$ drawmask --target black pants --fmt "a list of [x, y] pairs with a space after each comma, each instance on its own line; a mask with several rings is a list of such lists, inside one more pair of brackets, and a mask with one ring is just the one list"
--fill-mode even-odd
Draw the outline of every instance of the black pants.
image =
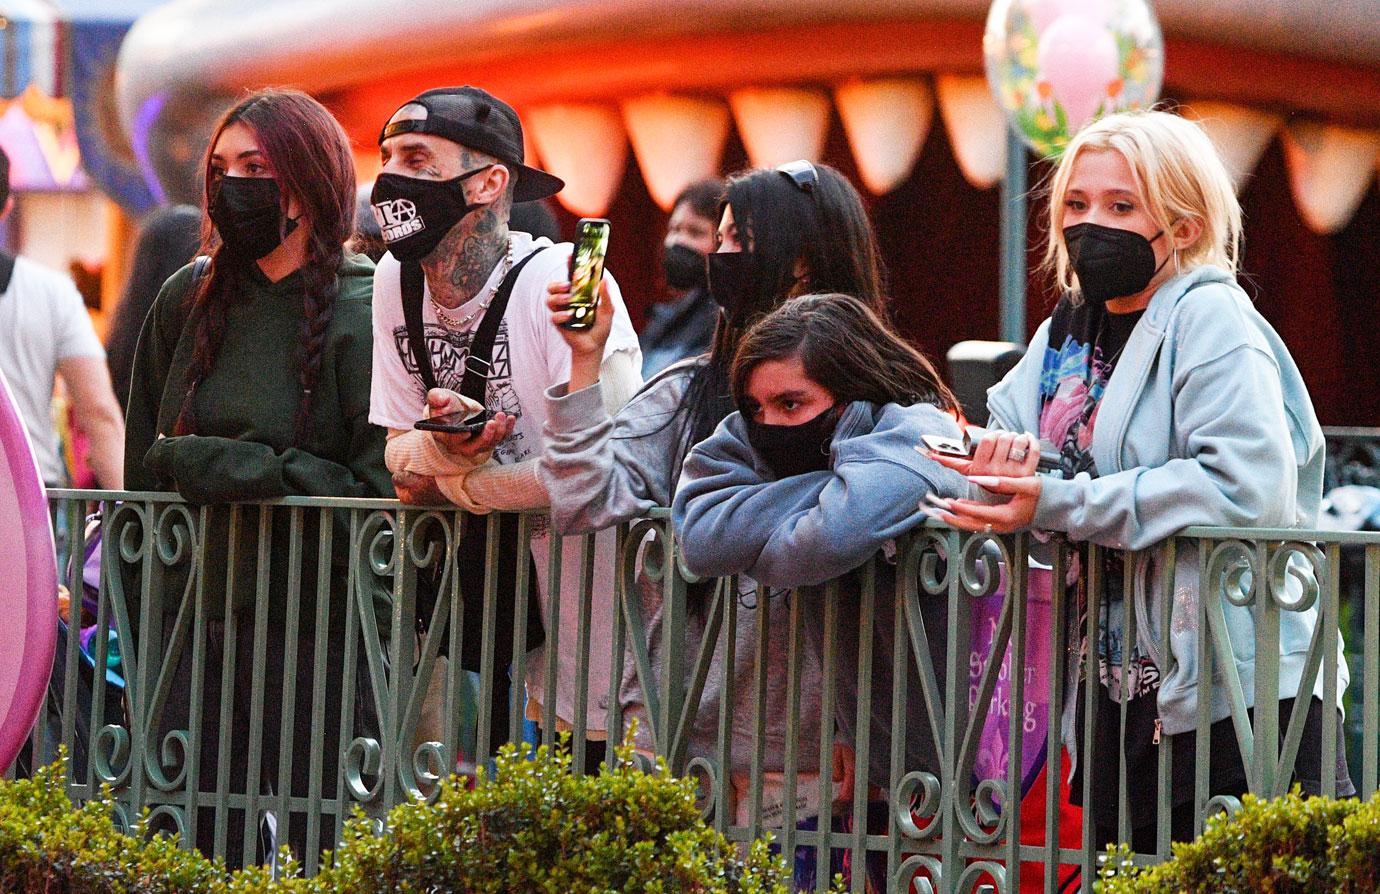
[[[1148, 695], [1128, 705], [1125, 753], [1132, 849], [1141, 853], [1153, 853], [1157, 847], [1158, 790], [1158, 747], [1172, 746], [1170, 831], [1173, 842], [1194, 839], [1194, 815], [1196, 732], [1164, 737], [1160, 746], [1153, 743], [1153, 726], [1157, 713], [1153, 695]], [[1082, 805], [1085, 772], [1092, 772], [1093, 803], [1090, 810], [1095, 840], [1099, 845], [1118, 843], [1119, 774], [1123, 756], [1120, 744], [1120, 705], [1100, 685], [1092, 753], [1081, 756], [1071, 787], [1071, 803]], [[1230, 717], [1212, 724], [1209, 730], [1209, 796], [1241, 796], [1248, 791], [1247, 776]], [[1297, 782], [1305, 794], [1320, 795], [1324, 776], [1321, 755], [1323, 705], [1319, 699], [1311, 698], [1291, 782]], [[1339, 718], [1337, 734], [1337, 766], [1327, 771], [1337, 773], [1337, 795], [1344, 798], [1356, 795], [1347, 764], [1342, 725]], [[1282, 744], [1296, 699], [1282, 699], [1279, 704], [1279, 739]], [[1083, 725], [1083, 690], [1080, 686], [1077, 730], [1081, 739]]]
[[[586, 775], [598, 775], [600, 771], [600, 765], [610, 758], [610, 750], [606, 741], [586, 739], [584, 760], [580, 770]], [[535, 730], [535, 741], [540, 745], [544, 740], [544, 730], [539, 724]], [[560, 748], [560, 736], [556, 740], [556, 748]], [[565, 748], [565, 752], [573, 754], [573, 748]]]
[[[488, 517], [466, 514], [464, 531], [456, 548], [455, 570], [459, 578], [463, 616], [458, 661], [464, 669], [480, 673], [488, 669], [494, 682], [488, 704], [478, 706], [490, 716], [490, 748], [492, 752], [509, 739], [510, 705], [515, 689], [520, 695], [525, 681], [510, 678], [514, 656], [514, 633], [517, 617], [516, 599], [518, 563], [525, 563], [529, 585], [525, 610], [526, 636], [523, 651], [529, 651], [545, 642], [536, 565], [530, 554], [530, 544], [520, 542], [517, 515], [505, 514], [497, 522], [497, 563], [490, 569], [488, 539], [490, 531]], [[450, 595], [441, 591], [440, 568], [420, 569], [417, 582], [417, 616], [423, 629], [429, 624], [438, 599]], [[483, 661], [485, 593], [490, 573], [494, 580], [493, 658], [486, 669]], [[430, 633], [441, 637], [439, 652], [456, 661], [456, 656], [449, 655], [450, 626], [454, 619], [448, 619], [444, 628]]]
[[[253, 611], [240, 615], [232, 649], [227, 646], [227, 624], [219, 621], [208, 622], [200, 721], [199, 778], [187, 784], [204, 793], [196, 816], [195, 845], [209, 857], [214, 849], [216, 812], [213, 792], [217, 791], [222, 741], [229, 739], [226, 792], [241, 796], [250, 792], [249, 765], [256, 756], [260, 765], [254, 793], [281, 796], [286, 788], [294, 798], [307, 798], [311, 791], [313, 754], [320, 756], [319, 789], [322, 800], [336, 799], [342, 732], [341, 716], [345, 633], [344, 611], [330, 615], [325, 661], [319, 666], [314, 654], [314, 619], [304, 612], [296, 644], [297, 656], [293, 667], [287, 667], [287, 640], [282, 622], [270, 618], [261, 665], [255, 662]], [[278, 847], [287, 843], [300, 858], [309, 846], [318, 850], [334, 847], [339, 819], [333, 814], [322, 814], [317, 840], [308, 842], [308, 813], [294, 809], [280, 816], [271, 798], [266, 809], [275, 810]], [[193, 660], [190, 638], [181, 654], [165, 708], [155, 722], [159, 732], [158, 744], [170, 730], [190, 730]], [[241, 807], [227, 810], [225, 862], [230, 870], [267, 857], [260, 829], [264, 810], [250, 821], [251, 851], [245, 852], [246, 813]], [[314, 675], [325, 675], [320, 744], [312, 747]], [[355, 710], [354, 736], [378, 736], [371, 712]], [[251, 708], [254, 680], [262, 680], [262, 711], [257, 725]], [[233, 651], [234, 669], [228, 690], [222, 686], [223, 666]], [[291, 716], [284, 718], [284, 691], [290, 686], [295, 694]], [[281, 738], [285, 722], [291, 733], [291, 745], [284, 755]], [[251, 750], [252, 732], [258, 726], [260, 741], [257, 751]], [[223, 728], [220, 718], [228, 700], [230, 724]], [[172, 617], [165, 618], [165, 632], [171, 628]], [[369, 701], [360, 692], [357, 705]]]

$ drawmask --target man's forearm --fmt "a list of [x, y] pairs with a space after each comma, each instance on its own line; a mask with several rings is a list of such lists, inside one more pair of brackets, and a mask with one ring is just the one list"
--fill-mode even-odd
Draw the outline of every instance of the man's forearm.
[[88, 436], [90, 444], [89, 463], [101, 486], [110, 489], [122, 489], [124, 464], [124, 419], [114, 393], [107, 367], [103, 358], [83, 356], [62, 359], [57, 366], [74, 409], [77, 428]]
[[112, 407], [90, 408], [85, 414], [79, 409], [77, 413], [77, 425], [87, 437], [90, 443], [88, 462], [101, 487], [114, 490], [123, 489], [124, 449], [124, 424], [116, 408]]

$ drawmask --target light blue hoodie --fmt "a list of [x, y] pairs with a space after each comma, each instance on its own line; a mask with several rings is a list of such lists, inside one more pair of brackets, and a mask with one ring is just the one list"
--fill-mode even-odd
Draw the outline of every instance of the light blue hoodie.
[[[858, 401], [845, 408], [832, 440], [830, 469], [777, 479], [748, 443], [744, 420], [736, 412], [725, 419], [710, 438], [694, 447], [683, 466], [671, 512], [686, 567], [699, 576], [722, 576], [745, 573], [766, 586], [799, 589], [797, 598], [807, 599], [812, 617], [823, 610], [820, 583], [844, 577], [839, 590], [840, 622], [833, 645], [838, 676], [835, 720], [846, 741], [858, 742], [857, 714], [860, 691], [857, 669], [863, 632], [856, 619], [862, 590], [853, 572], [893, 539], [923, 523], [927, 516], [917, 508], [926, 492], [951, 497], [967, 492], [964, 479], [914, 450], [923, 434], [958, 435], [955, 419], [929, 404], [876, 406]], [[889, 787], [894, 663], [896, 572], [878, 566], [872, 629], [871, 710], [867, 773], [872, 784]], [[938, 772], [938, 759], [915, 662], [906, 660], [907, 731], [904, 772], [919, 769]], [[920, 609], [939, 687], [943, 690], [947, 597], [921, 595]], [[823, 632], [818, 624], [808, 624], [805, 631], [817, 653], [824, 654]]]
[[[1033, 527], [1116, 548], [1152, 551], [1135, 582], [1138, 644], [1164, 674], [1157, 701], [1165, 733], [1189, 732], [1196, 724], [1199, 558], [1197, 548], [1183, 543], [1177, 555], [1168, 662], [1158, 649], [1165, 577], [1163, 540], [1192, 525], [1292, 528], [1315, 527], [1321, 496], [1325, 444], [1305, 384], [1283, 342], [1226, 270], [1204, 265], [1173, 278], [1158, 289], [1126, 345], [1101, 402], [1090, 451], [1100, 477], [1080, 474], [1071, 480], [1044, 477]], [[1049, 335], [1048, 319], [1037, 332], [1024, 359], [987, 395], [992, 427], [1038, 433], [1041, 371]], [[1296, 696], [1318, 612], [1315, 606], [1303, 612], [1281, 611], [1280, 698]], [[1254, 625], [1251, 610], [1224, 601], [1227, 627], [1248, 708], [1254, 701]], [[1226, 687], [1214, 684], [1213, 722], [1230, 715]], [[1347, 684], [1346, 667], [1342, 663], [1338, 699]], [[1071, 715], [1065, 717], [1066, 739], [1071, 729]]]

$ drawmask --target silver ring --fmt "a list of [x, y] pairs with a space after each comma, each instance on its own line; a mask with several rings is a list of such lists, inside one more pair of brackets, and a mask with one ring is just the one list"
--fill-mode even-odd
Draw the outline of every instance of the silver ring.
[[1015, 447], [1010, 450], [1009, 455], [1010, 460], [1017, 462], [1022, 462], [1028, 457], [1028, 451], [1022, 447]]

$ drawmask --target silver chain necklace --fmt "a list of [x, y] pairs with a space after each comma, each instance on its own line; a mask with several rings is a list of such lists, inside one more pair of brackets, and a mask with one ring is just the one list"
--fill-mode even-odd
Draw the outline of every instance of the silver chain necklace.
[[491, 304], [508, 273], [513, 268], [513, 247], [511, 236], [507, 240], [503, 270], [494, 285], [489, 291], [487, 296], [473, 311], [459, 319], [451, 316], [437, 300], [434, 293], [429, 296], [436, 316], [445, 328], [452, 331], [463, 331], [469, 328], [472, 323], [486, 311]]

